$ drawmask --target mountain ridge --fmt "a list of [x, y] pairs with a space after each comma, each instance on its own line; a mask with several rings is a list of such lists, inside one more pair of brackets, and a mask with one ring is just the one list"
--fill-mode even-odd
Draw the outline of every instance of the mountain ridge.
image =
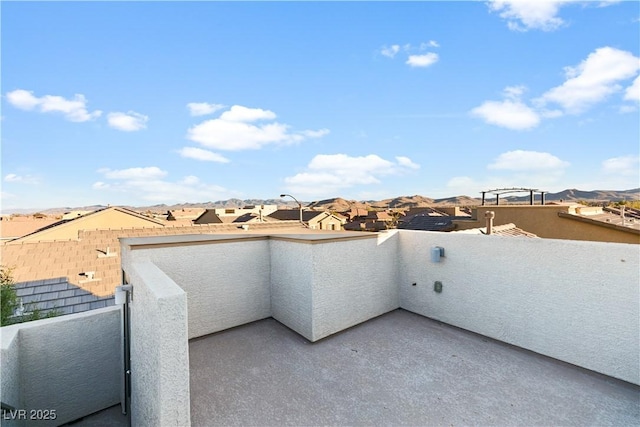
[[[420, 195], [400, 196], [377, 201], [373, 200], [359, 201], [336, 197], [313, 202], [301, 201], [302, 205], [308, 208], [322, 209], [336, 211], [346, 211], [352, 208], [367, 209], [384, 209], [388, 208], [403, 209], [414, 207], [443, 206], [472, 206], [481, 204], [481, 199], [464, 195], [435, 199]], [[193, 208], [237, 208], [249, 205], [256, 205], [267, 204], [293, 208], [298, 206], [296, 202], [290, 200], [276, 199], [241, 199], [233, 198], [225, 200], [211, 201], [201, 203], [159, 204], [136, 207], [132, 206], [122, 206], [135, 211], [163, 213], [169, 210]], [[613, 202], [627, 200], [640, 200], [640, 188], [626, 190], [599, 190], [587, 191], [575, 189], [568, 189], [555, 193], [545, 193], [545, 201], [566, 201], [570, 202], [582, 200], [592, 202]], [[91, 205], [80, 207], [60, 207], [44, 209], [11, 209], [3, 210], [2, 214], [31, 214], [35, 213], [52, 214], [59, 214], [76, 210], [85, 210], [90, 211], [105, 208], [107, 205]], [[500, 198], [506, 203], [523, 203], [529, 201], [529, 195], [515, 196]], [[493, 203], [492, 196], [488, 194], [487, 199], [489, 203]], [[536, 202], [539, 203], [540, 195], [536, 193]]]

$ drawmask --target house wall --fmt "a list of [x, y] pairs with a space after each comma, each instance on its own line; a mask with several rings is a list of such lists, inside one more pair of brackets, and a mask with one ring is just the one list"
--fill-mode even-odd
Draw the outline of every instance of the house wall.
[[23, 425], [57, 426], [120, 403], [122, 363], [120, 342], [121, 310], [117, 306], [87, 312], [2, 327], [2, 401], [19, 409], [55, 410], [56, 419], [39, 421], [27, 420]]
[[315, 227], [316, 228], [324, 230], [341, 230], [342, 228], [343, 222], [337, 218], [332, 216], [328, 216], [319, 221], [318, 221]]
[[[640, 385], [640, 324], [639, 258], [637, 245], [540, 239], [523, 239], [495, 236], [464, 235], [403, 230], [400, 234], [400, 306], [407, 310], [502, 341]], [[431, 246], [445, 247], [445, 256], [439, 264], [430, 261]], [[434, 292], [434, 281], [442, 281], [442, 293]]]
[[625, 243], [640, 243], [638, 235], [602, 225], [596, 225], [560, 217], [559, 212], [568, 212], [570, 208], [568, 205], [513, 205], [483, 206], [477, 208], [474, 216], [477, 220], [454, 221], [457, 230], [483, 227], [487, 224], [483, 214], [487, 211], [495, 211], [494, 225], [501, 225], [513, 223], [520, 228], [544, 238]]
[[150, 260], [186, 292], [189, 315], [189, 339], [209, 334], [243, 324], [266, 318], [271, 317], [269, 244], [267, 239], [263, 237], [229, 240], [222, 244], [210, 236], [204, 238], [209, 240], [207, 244], [189, 245], [189, 237], [180, 238], [186, 242], [180, 246], [162, 246], [162, 238], [156, 240], [160, 243], [157, 247], [146, 249], [136, 249], [130, 252], [133, 260]]
[[185, 292], [157, 267], [149, 261], [134, 261], [124, 252], [124, 267], [129, 280], [133, 285], [133, 297], [130, 304], [131, 322], [131, 420], [132, 426], [190, 426], [189, 355], [187, 329], [187, 302]]

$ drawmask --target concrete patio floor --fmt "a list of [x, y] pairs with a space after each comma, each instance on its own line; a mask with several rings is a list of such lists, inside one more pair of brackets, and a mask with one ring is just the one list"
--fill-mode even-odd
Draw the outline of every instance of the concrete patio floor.
[[397, 310], [315, 343], [309, 341], [272, 319], [267, 319], [190, 341], [191, 422], [193, 426], [241, 425], [246, 426], [315, 425], [450, 425], [568, 426], [640, 425], [640, 387], [589, 371], [401, 310]]

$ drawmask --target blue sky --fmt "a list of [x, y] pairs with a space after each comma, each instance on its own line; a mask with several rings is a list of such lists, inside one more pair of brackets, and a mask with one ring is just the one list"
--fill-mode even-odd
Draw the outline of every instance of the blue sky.
[[570, 188], [585, 190], [621, 190], [639, 187], [640, 7], [639, 2], [564, 1], [424, 2], [240, 2], [230, 3], [208, 2], [1, 2], [2, 71], [2, 210], [97, 204], [128, 205], [211, 201], [230, 198], [273, 198], [284, 192], [307, 202], [336, 196], [361, 200], [419, 194], [435, 198], [459, 195], [479, 196], [479, 191], [503, 187], [531, 187], [552, 192]]

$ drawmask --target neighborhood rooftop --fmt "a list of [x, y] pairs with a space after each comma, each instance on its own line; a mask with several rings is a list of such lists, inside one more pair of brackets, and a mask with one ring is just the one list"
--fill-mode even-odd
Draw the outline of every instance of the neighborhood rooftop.
[[[126, 287], [118, 289], [114, 306], [2, 328], [2, 403], [14, 408], [56, 407], [58, 418], [48, 426], [69, 422], [97, 413], [83, 422], [105, 423], [116, 413], [100, 411], [122, 404], [133, 425], [301, 425], [405, 424], [632, 425], [640, 424], [640, 314], [638, 245], [504, 236], [396, 230], [381, 233], [315, 232], [302, 226], [290, 233], [236, 231], [229, 234], [171, 235], [121, 238], [119, 251]], [[538, 265], [544, 265], [544, 274], [534, 274]], [[123, 362], [123, 346], [131, 354]], [[47, 352], [35, 351], [46, 343]]]

